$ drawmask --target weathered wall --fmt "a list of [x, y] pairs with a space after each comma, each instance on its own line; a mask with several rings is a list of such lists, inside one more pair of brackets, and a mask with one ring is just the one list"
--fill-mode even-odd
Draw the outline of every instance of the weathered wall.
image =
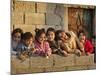
[[67, 57], [65, 57], [58, 55], [54, 54], [48, 59], [44, 57], [37, 56], [35, 57], [31, 57], [26, 60], [22, 62], [20, 61], [22, 60], [17, 59], [15, 55], [14, 57], [12, 54], [11, 60], [11, 64], [12, 62], [11, 67], [11, 74], [17, 74], [22, 73], [20, 74], [25, 73], [29, 73], [44, 72], [50, 72], [61, 71], [65, 71], [80, 70], [86, 70], [95, 69], [96, 67], [96, 65], [94, 63], [94, 56], [93, 54], [88, 56], [81, 56], [79, 57], [73, 54], [71, 54]]
[[31, 2], [27, 2], [19, 1], [15, 0], [14, 2], [13, 0], [12, 7], [12, 26], [11, 24], [12, 30], [19, 27], [23, 29], [25, 31], [29, 31], [33, 33], [34, 33], [35, 28], [43, 28], [48, 29], [46, 28], [52, 27], [56, 29], [56, 30], [61, 29], [68, 30], [68, 13], [67, 11], [68, 9], [64, 7], [64, 6], [60, 4], [46, 3], [41, 3]]
[[[83, 17], [83, 10], [86, 9], [95, 9], [95, 6], [91, 6], [79, 5], [60, 4], [52, 3], [42, 3], [36, 2], [22, 1], [12, 0], [12, 16], [11, 20], [12, 22], [11, 26], [12, 30], [19, 27], [20, 28], [21, 28], [25, 31], [23, 32], [28, 31], [29, 31], [33, 33], [34, 33], [35, 28], [43, 28], [48, 29], [46, 28], [52, 27], [56, 29], [56, 30], [61, 29], [65, 30], [66, 31], [71, 30], [75, 32], [78, 30], [78, 26], [81, 25], [83, 25], [84, 22], [82, 22], [83, 20], [82, 21]], [[78, 14], [80, 15], [80, 19], [79, 20]], [[81, 19], [81, 24], [80, 22]], [[95, 22], [94, 23], [95, 25]]]

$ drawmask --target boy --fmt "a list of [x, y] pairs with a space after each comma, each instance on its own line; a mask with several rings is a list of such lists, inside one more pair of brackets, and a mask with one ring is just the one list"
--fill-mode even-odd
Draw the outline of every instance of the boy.
[[27, 32], [25, 33], [24, 33], [22, 37], [22, 41], [17, 47], [17, 54], [19, 59], [24, 60], [28, 57], [32, 55], [30, 54], [33, 54], [35, 51], [33, 43], [33, 37], [32, 33], [28, 32]]

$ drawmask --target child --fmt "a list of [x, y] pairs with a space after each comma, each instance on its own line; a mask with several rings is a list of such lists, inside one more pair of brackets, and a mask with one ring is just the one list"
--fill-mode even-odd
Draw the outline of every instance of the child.
[[52, 53], [57, 53], [58, 52], [58, 48], [57, 43], [55, 40], [55, 29], [51, 28], [48, 28], [47, 33], [46, 32], [48, 42], [52, 51]]
[[84, 32], [80, 32], [79, 37], [81, 46], [82, 46], [85, 51], [86, 54], [88, 55], [92, 54], [93, 50], [93, 46], [91, 42], [90, 41], [86, 39], [86, 36]]
[[66, 34], [62, 32], [65, 32], [62, 30], [57, 30], [56, 33], [56, 38], [55, 36], [56, 39], [55, 40], [57, 41], [58, 49], [58, 53], [64, 55], [64, 56], [68, 56], [67, 49], [64, 43], [63, 42], [66, 37]]
[[23, 33], [22, 29], [18, 28], [17, 28], [13, 30], [12, 35], [12, 39], [11, 43], [12, 49], [11, 53], [14, 54], [16, 54], [16, 48], [19, 43], [20, 43], [21, 39], [21, 37]]
[[43, 29], [37, 29], [35, 30], [36, 34], [35, 39], [35, 44], [34, 42], [35, 46], [36, 50], [37, 49], [35, 53], [41, 56], [46, 56], [47, 59], [51, 54], [51, 49], [48, 42], [46, 40], [45, 30]]
[[59, 37], [62, 43], [61, 44], [66, 52], [70, 54], [70, 53], [74, 53], [80, 56], [81, 55], [81, 51], [77, 49], [76, 42], [76, 40], [74, 38], [73, 33], [67, 33], [69, 32], [65, 33], [64, 31], [62, 31], [59, 33]]
[[17, 47], [17, 52], [18, 58], [22, 59], [20, 60], [24, 60], [28, 57], [32, 55], [30, 54], [33, 54], [35, 51], [33, 41], [34, 41], [32, 33], [28, 32], [25, 32], [22, 37], [22, 41]]

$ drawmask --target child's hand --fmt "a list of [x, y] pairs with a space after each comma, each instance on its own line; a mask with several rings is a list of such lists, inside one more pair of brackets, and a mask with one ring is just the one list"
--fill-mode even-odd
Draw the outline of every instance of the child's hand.
[[80, 54], [82, 55], [86, 55], [85, 51], [84, 51]]
[[45, 54], [45, 56], [48, 60], [49, 57], [48, 54]]
[[34, 48], [30, 49], [32, 50], [32, 53], [36, 52], [38, 50]]
[[88, 52], [86, 54], [88, 55], [92, 54]]

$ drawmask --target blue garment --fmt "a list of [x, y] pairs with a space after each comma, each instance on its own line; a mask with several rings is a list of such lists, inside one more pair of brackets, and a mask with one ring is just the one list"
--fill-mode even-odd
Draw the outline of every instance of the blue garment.
[[16, 49], [18, 51], [24, 51], [31, 50], [33, 47], [34, 49], [34, 47], [33, 43], [31, 46], [27, 46], [23, 43], [22, 43], [18, 45]]

